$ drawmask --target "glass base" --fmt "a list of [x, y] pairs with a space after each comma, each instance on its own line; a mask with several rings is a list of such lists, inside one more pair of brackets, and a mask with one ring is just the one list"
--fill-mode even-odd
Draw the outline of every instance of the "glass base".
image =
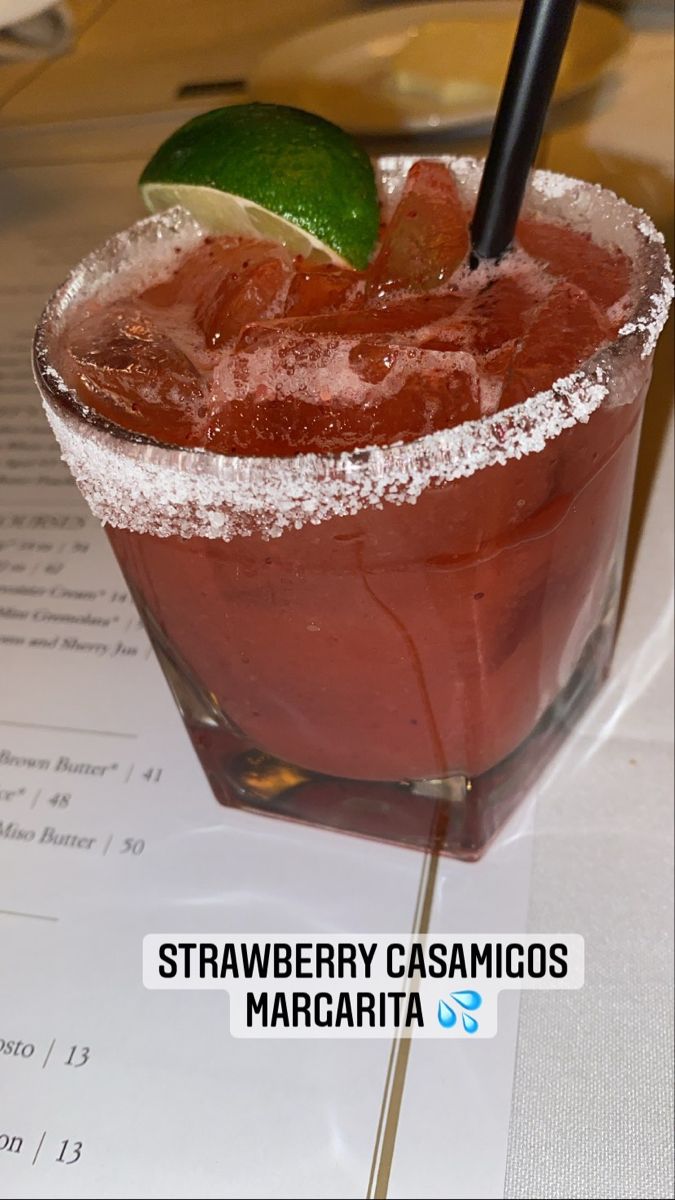
[[270, 755], [250, 743], [203, 694], [189, 686], [189, 673], [169, 655], [158, 630], [151, 628], [155, 648], [173, 690], [197, 754], [217, 800], [224, 805], [418, 849], [430, 850], [469, 861], [477, 860], [530, 789], [599, 688], [607, 674], [613, 647], [615, 614], [607, 615], [589, 638], [573, 675], [527, 738], [509, 756], [479, 776], [460, 775], [396, 783], [364, 781], [316, 774]]

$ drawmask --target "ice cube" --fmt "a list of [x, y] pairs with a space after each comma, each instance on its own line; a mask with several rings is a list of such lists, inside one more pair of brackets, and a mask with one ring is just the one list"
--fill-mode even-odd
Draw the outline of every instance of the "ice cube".
[[216, 347], [236, 336], [245, 325], [255, 321], [271, 318], [282, 311], [291, 275], [290, 265], [278, 257], [268, 257], [246, 265], [238, 271], [231, 272], [222, 279], [213, 293], [204, 292], [197, 303], [195, 311], [196, 321], [210, 347]]
[[423, 350], [411, 344], [370, 335], [351, 337], [275, 329], [271, 322], [266, 337], [247, 349], [237, 348], [224, 355], [215, 373], [217, 399], [211, 415], [209, 438], [214, 450], [252, 454], [331, 453], [415, 438], [481, 415], [475, 364], [468, 354], [449, 355]]
[[222, 280], [229, 275], [242, 269], [242, 264], [249, 265], [265, 255], [264, 244], [255, 240], [224, 237], [215, 238], [207, 237], [193, 250], [181, 257], [179, 265], [168, 279], [141, 292], [140, 300], [162, 308], [167, 308], [177, 304], [195, 305], [201, 297], [211, 295]]
[[428, 291], [447, 283], [466, 257], [469, 249], [468, 222], [454, 178], [446, 166], [438, 162], [420, 161], [411, 166], [399, 203], [386, 229], [376, 257], [368, 269], [366, 289], [369, 296], [382, 296], [393, 290]]
[[274, 316], [282, 312], [292, 271], [291, 259], [281, 246], [261, 240], [224, 238], [207, 238], [187, 256], [169, 279], [144, 291], [139, 298], [141, 302], [162, 309], [183, 309], [185, 319], [194, 321], [210, 348], [237, 334], [247, 322]]
[[332, 312], [347, 305], [353, 305], [363, 299], [363, 274], [354, 270], [339, 267], [334, 264], [322, 264], [314, 266], [307, 263], [295, 271], [288, 293], [285, 311], [287, 316], [300, 317]]
[[200, 374], [187, 356], [140, 306], [117, 305], [87, 319], [72, 331], [64, 367], [66, 382], [76, 390], [80, 399], [90, 403], [105, 417], [131, 430], [171, 444], [197, 444], [203, 422], [205, 385]]
[[467, 346], [474, 354], [486, 354], [497, 349], [505, 343], [520, 337], [525, 330], [527, 318], [540, 299], [538, 292], [528, 287], [516, 277], [505, 273], [496, 276], [476, 294], [470, 297], [457, 315], [467, 332]]
[[581, 362], [608, 340], [612, 333], [611, 325], [606, 317], [583, 290], [572, 284], [564, 282], [556, 285], [536, 310], [508, 367], [500, 407], [507, 408], [550, 386], [558, 379], [572, 373]]
[[394, 334], [416, 342], [423, 341], [436, 331], [440, 324], [444, 327], [461, 303], [461, 298], [453, 292], [442, 296], [436, 295], [416, 296], [403, 300], [391, 300], [385, 305], [367, 306], [312, 316], [286, 318], [277, 321], [253, 323], [243, 329], [237, 342], [237, 348], [251, 350], [260, 345], [267, 344], [287, 332], [302, 335], [325, 335], [339, 337], [373, 334]]
[[630, 264], [628, 258], [616, 247], [598, 245], [589, 235], [562, 225], [556, 225], [541, 219], [529, 219], [519, 223], [517, 234], [520, 245], [529, 255], [541, 261], [552, 275], [562, 278], [584, 290], [593, 301], [606, 311], [628, 292], [630, 281]]

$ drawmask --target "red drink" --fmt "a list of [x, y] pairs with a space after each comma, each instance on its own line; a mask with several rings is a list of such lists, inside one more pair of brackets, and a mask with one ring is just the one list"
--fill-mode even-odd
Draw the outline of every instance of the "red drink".
[[641, 271], [663, 269], [663, 252], [636, 228], [633, 210], [604, 194], [604, 232], [592, 219], [602, 199], [577, 189], [575, 226], [561, 223], [571, 199], [560, 181], [543, 179], [519, 231], [519, 245], [496, 269], [467, 270], [467, 204], [476, 166], [460, 163], [461, 192], [444, 164], [417, 163], [400, 191], [400, 168], [384, 169], [385, 184], [399, 184], [377, 255], [365, 273], [293, 260], [274, 244], [205, 238], [185, 220], [173, 234], [146, 222], [144, 253], [122, 250], [126, 270], [112, 288], [82, 291], [48, 349], [71, 395], [59, 393], [54, 420], [68, 460], [109, 535], [169, 677], [200, 756], [220, 800], [422, 845], [445, 803], [442, 848], [471, 856], [478, 853], [607, 669], [630, 491], [650, 359], [638, 357], [655, 327], [639, 321]]

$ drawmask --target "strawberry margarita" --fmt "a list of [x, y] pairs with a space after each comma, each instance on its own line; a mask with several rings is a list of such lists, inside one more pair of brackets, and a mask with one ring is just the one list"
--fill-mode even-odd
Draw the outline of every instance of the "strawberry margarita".
[[198, 753], [220, 800], [421, 845], [439, 795], [460, 803], [443, 849], [473, 857], [480, 851], [605, 673], [610, 655], [639, 428], [654, 344], [666, 310], [663, 252], [649, 221], [609, 194], [552, 176], [538, 175], [513, 248], [499, 264], [468, 269], [468, 219], [479, 167], [473, 162], [385, 160], [379, 169], [384, 221], [378, 246], [366, 270], [296, 254], [266, 239], [210, 236], [184, 212], [151, 218], [89, 260], [55, 298], [37, 335], [37, 365], [50, 419], [81, 489], [102, 521], [169, 678]]

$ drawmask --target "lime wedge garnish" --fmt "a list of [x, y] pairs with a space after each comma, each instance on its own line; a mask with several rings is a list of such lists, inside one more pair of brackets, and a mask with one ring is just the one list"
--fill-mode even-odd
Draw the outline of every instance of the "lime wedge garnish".
[[318, 260], [347, 263], [359, 269], [366, 265], [377, 240], [379, 228], [379, 208], [373, 168], [364, 150], [338, 127], [314, 115], [289, 107], [266, 104], [250, 104], [220, 108], [193, 119], [174, 132], [159, 148], [142, 173], [139, 183], [146, 206], [153, 212], [181, 204], [213, 233], [272, 239], [286, 245], [292, 253]]
[[159, 212], [176, 205], [186, 208], [210, 233], [272, 240], [284, 244], [293, 255], [300, 254], [314, 261], [328, 261], [344, 265], [347, 261], [325, 244], [294, 223], [255, 203], [242, 197], [210, 187], [185, 184], [147, 183], [142, 186], [143, 201], [151, 212]]

